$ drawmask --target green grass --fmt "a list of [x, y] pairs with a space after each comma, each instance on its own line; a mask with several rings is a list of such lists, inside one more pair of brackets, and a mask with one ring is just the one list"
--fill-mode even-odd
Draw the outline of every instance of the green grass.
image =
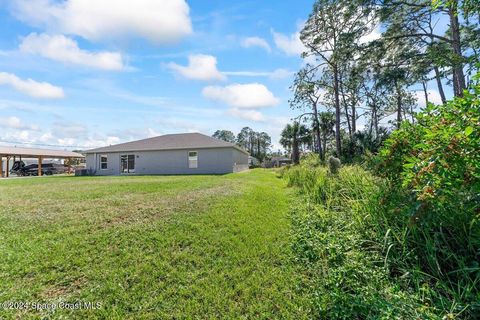
[[[479, 319], [480, 301], [479, 287], [480, 275], [478, 263], [467, 264], [469, 256], [459, 249], [454, 250], [455, 240], [461, 238], [456, 230], [447, 224], [447, 218], [439, 228], [425, 220], [420, 223], [412, 223], [412, 213], [417, 204], [408, 192], [398, 187], [392, 187], [387, 180], [376, 176], [357, 165], [343, 166], [338, 174], [331, 174], [325, 167], [319, 166], [314, 167], [303, 164], [282, 170], [283, 177], [301, 196], [292, 206], [291, 216], [292, 222], [292, 246], [297, 263], [304, 268], [308, 279], [306, 289], [310, 294], [313, 305], [312, 314], [321, 319]], [[459, 261], [458, 265], [464, 262], [465, 268], [449, 272], [444, 267], [447, 261]], [[473, 232], [466, 240], [472, 243], [473, 251], [478, 250], [477, 234]], [[438, 274], [433, 273], [429, 267], [432, 261], [438, 266]], [[462, 226], [461, 221], [457, 218], [457, 225]]]
[[0, 310], [0, 319], [34, 319], [39, 318], [64, 319], [130, 319], [285, 318], [308, 318], [310, 307], [309, 298], [302, 294], [302, 274], [292, 258], [288, 235], [291, 226], [288, 217], [290, 189], [270, 171], [256, 170], [250, 172], [221, 176], [59, 177], [0, 180], [0, 302], [11, 301], [47, 302], [51, 303], [84, 301], [101, 303], [101, 308], [94, 310]]

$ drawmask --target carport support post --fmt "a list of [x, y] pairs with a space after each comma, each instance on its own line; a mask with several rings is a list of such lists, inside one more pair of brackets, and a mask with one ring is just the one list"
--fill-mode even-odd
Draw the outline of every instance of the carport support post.
[[42, 156], [39, 156], [38, 159], [38, 176], [42, 176], [42, 160], [43, 160]]
[[8, 179], [9, 176], [9, 162], [10, 156], [7, 156], [6, 159], [6, 167], [5, 174]]
[[0, 177], [3, 177], [3, 156], [0, 155]]
[[66, 160], [68, 161], [68, 174], [71, 174], [71, 162], [72, 162], [71, 158], [67, 158]]

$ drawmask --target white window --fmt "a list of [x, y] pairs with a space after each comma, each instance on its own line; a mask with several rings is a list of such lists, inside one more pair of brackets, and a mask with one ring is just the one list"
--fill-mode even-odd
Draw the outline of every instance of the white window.
[[189, 151], [188, 156], [188, 160], [189, 168], [198, 168], [198, 155], [197, 151]]
[[108, 156], [106, 155], [101, 155], [100, 158], [100, 166], [102, 170], [108, 169]]

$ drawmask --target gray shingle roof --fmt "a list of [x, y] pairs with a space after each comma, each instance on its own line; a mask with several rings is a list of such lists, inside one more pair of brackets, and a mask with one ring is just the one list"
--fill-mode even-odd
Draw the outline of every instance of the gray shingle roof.
[[117, 152], [142, 151], [170, 150], [181, 149], [192, 149], [219, 148], [232, 147], [245, 153], [246, 151], [231, 143], [204, 135], [199, 133], [183, 133], [181, 134], [170, 134], [129, 142], [85, 151], [85, 153]]

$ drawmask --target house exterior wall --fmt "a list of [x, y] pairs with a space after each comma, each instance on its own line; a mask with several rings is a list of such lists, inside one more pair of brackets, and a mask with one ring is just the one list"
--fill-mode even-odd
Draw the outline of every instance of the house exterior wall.
[[[86, 158], [87, 168], [97, 175], [120, 175], [120, 155], [135, 154], [135, 175], [166, 174], [220, 174], [236, 172], [248, 169], [248, 155], [245, 154], [233, 148], [214, 148], [210, 149], [200, 149], [168, 150], [154, 151], [122, 152], [87, 154]], [[188, 155], [189, 151], [197, 151], [198, 155], [198, 168], [189, 168], [188, 159]], [[107, 169], [101, 169], [100, 162], [101, 155], [107, 155]]]
[[233, 172], [239, 172], [244, 171], [249, 169], [249, 165], [248, 158], [249, 160], [249, 155], [242, 152], [236, 149], [233, 149]]

